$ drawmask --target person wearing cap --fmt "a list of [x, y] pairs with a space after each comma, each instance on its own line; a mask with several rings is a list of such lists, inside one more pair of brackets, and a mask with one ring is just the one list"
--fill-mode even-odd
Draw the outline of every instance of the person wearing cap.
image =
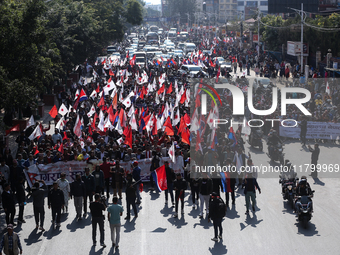
[[13, 255], [22, 254], [23, 249], [21, 244], [20, 239], [17, 233], [14, 232], [13, 226], [12, 224], [8, 224], [7, 227], [7, 233], [4, 234], [1, 241], [0, 248], [0, 255], [2, 255], [2, 251], [3, 251], [5, 255]]
[[140, 188], [139, 189], [141, 182], [141, 169], [138, 165], [138, 161], [134, 161], [133, 166], [132, 176], [136, 183], [136, 188], [137, 200], [136, 204], [140, 204], [141, 203]]
[[172, 206], [174, 206], [173, 186], [173, 182], [176, 177], [175, 176], [173, 169], [169, 166], [169, 162], [167, 161], [164, 162], [165, 167], [167, 182], [167, 189], [165, 191], [165, 204], [169, 203], [168, 202], [168, 193], [170, 193], [171, 203], [172, 201]]
[[178, 217], [178, 208], [179, 200], [181, 200], [181, 213], [184, 214], [184, 199], [185, 191], [187, 188], [187, 183], [182, 177], [181, 173], [177, 173], [176, 176], [176, 180], [175, 180], [173, 185], [175, 192], [175, 212], [174, 216], [175, 218]]

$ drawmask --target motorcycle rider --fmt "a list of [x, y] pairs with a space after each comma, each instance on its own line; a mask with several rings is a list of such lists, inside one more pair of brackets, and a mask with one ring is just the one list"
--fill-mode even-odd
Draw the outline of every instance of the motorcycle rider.
[[285, 163], [283, 169], [279, 177], [280, 177], [280, 181], [279, 181], [282, 185], [282, 193], [286, 192], [285, 191], [285, 183], [290, 181], [291, 182], [295, 182], [295, 178], [297, 175], [294, 168], [288, 158], [287, 160], [286, 158]]
[[274, 156], [273, 155], [274, 149], [278, 144], [279, 143], [283, 144], [283, 142], [282, 141], [278, 135], [276, 130], [271, 130], [268, 136], [268, 142], [267, 140], [268, 149], [270, 157]]
[[[307, 178], [306, 176], [302, 176], [301, 179], [296, 188], [296, 194], [298, 197], [302, 196], [312, 196], [313, 194], [313, 193], [308, 182], [307, 183]], [[297, 205], [297, 201], [300, 199], [298, 198], [295, 202], [295, 211], [293, 212], [297, 212], [298, 210]], [[311, 198], [309, 197], [310, 202], [312, 203], [311, 206], [311, 212], [313, 212], [313, 204]]]

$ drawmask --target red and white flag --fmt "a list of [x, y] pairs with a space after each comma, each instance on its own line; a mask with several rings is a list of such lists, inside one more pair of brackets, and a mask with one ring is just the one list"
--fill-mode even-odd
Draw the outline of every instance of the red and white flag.
[[96, 111], [94, 106], [93, 104], [90, 110], [87, 114], [88, 117], [90, 118]]
[[129, 123], [132, 129], [136, 131], [138, 131], [137, 120], [136, 122], [135, 114], [133, 113]]
[[133, 91], [131, 92], [130, 93], [122, 102], [122, 104], [124, 104], [126, 108], [127, 108], [131, 107], [132, 103], [131, 102], [130, 97], [134, 96], [134, 92]]
[[81, 137], [82, 132], [81, 131], [82, 122], [78, 114], [77, 117], [75, 125], [73, 131], [74, 133], [78, 138]]
[[63, 116], [64, 116], [69, 112], [65, 105], [63, 104], [62, 104], [59, 109], [58, 113]]
[[65, 125], [64, 121], [64, 117], [61, 117], [57, 124], [56, 124], [55, 128], [59, 130], [59, 131], [63, 130], [64, 125]]
[[37, 137], [41, 136], [42, 134], [40, 127], [40, 125], [37, 125], [33, 132], [32, 133], [29, 137], [30, 140], [33, 140]]
[[33, 115], [32, 114], [26, 126], [25, 130], [31, 126], [33, 126], [35, 123]]
[[172, 144], [168, 151], [169, 156], [173, 163], [175, 163], [175, 146], [173, 142]]

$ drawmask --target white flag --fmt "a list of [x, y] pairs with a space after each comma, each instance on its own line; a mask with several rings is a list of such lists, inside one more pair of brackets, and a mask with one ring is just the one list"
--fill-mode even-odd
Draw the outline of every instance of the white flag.
[[65, 124], [64, 121], [64, 117], [61, 117], [56, 126], [54, 127], [60, 131], [62, 130]]
[[130, 91], [130, 94], [122, 101], [122, 105], [123, 103], [127, 109], [128, 108], [131, 107], [131, 103], [132, 105], [130, 98], [130, 97], [134, 96], [133, 90], [131, 93]]
[[94, 99], [97, 95], [97, 94], [96, 90], [93, 90], [90, 96], [90, 98]]
[[32, 133], [29, 137], [30, 140], [33, 140], [37, 137], [41, 136], [42, 134], [40, 127], [40, 125], [37, 125], [33, 132]]
[[133, 113], [129, 123], [132, 129], [136, 131], [138, 131], [137, 120], [136, 122], [135, 114]]
[[135, 110], [134, 105], [132, 105], [127, 115], [129, 116], [127, 117], [131, 117], [132, 115], [133, 113], [134, 115]]
[[101, 131], [104, 131], [104, 123], [105, 125], [104, 115], [101, 109], [99, 116], [99, 120], [98, 127]]
[[330, 87], [328, 81], [327, 82], [326, 88], [325, 92], [328, 93], [329, 96], [331, 94]]
[[168, 151], [169, 156], [173, 163], [175, 163], [175, 147], [173, 142], [172, 144]]
[[121, 126], [120, 120], [119, 117], [115, 128], [118, 132], [121, 136], [123, 134], [123, 130]]
[[33, 115], [32, 114], [26, 126], [25, 130], [31, 126], [33, 126], [35, 123]]
[[173, 122], [172, 121], [173, 126], [176, 126], [180, 121], [180, 112], [178, 107], [177, 110], [177, 111], [174, 117]]
[[96, 111], [94, 106], [93, 104], [90, 110], [87, 114], [88, 117], [90, 118]]
[[120, 146], [123, 142], [123, 138], [122, 137], [118, 139], [117, 138], [117, 142]]
[[69, 112], [65, 105], [63, 104], [62, 104], [59, 109], [58, 113], [63, 116], [64, 116]]

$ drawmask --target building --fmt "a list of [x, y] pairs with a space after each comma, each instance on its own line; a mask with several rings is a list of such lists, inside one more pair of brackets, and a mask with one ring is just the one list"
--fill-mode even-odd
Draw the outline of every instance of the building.
[[145, 6], [145, 8], [148, 8], [152, 9], [156, 11], [158, 11], [162, 13], [162, 5], [160, 4], [156, 5], [152, 4], [148, 4], [148, 2]]
[[220, 0], [219, 3], [219, 21], [223, 23], [227, 22], [225, 21], [228, 20], [233, 20], [237, 18], [237, 0]]
[[248, 1], [246, 0], [237, 0], [237, 11], [238, 17], [244, 19], [242, 20], [250, 19], [257, 11], [258, 8], [263, 15], [267, 15], [268, 13], [268, 0], [263, 1], [263, 0]]

